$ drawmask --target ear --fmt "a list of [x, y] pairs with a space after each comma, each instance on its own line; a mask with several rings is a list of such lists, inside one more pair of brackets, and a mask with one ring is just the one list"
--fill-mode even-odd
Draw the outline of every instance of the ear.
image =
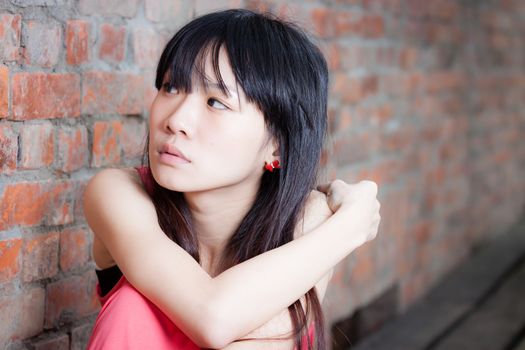
[[279, 159], [280, 161], [280, 153], [278, 141], [273, 138], [272, 137], [271, 142], [269, 142], [269, 150], [271, 153], [271, 158], [269, 159]]

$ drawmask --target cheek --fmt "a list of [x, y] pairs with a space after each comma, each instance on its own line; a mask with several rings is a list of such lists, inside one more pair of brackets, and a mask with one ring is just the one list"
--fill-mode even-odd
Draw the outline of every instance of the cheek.
[[222, 159], [228, 159], [228, 158], [246, 161], [253, 161], [259, 151], [263, 141], [264, 137], [263, 131], [252, 124], [237, 125], [224, 127], [210, 128], [211, 131], [203, 138], [205, 150], [207, 150], [215, 156]]

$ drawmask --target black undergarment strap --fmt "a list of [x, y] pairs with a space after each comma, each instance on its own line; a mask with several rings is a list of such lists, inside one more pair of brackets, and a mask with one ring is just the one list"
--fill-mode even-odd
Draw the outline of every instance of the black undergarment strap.
[[96, 274], [99, 282], [101, 292], [101, 296], [104, 296], [115, 286], [122, 276], [122, 272], [117, 265], [104, 269], [100, 270], [99, 269], [95, 269]]

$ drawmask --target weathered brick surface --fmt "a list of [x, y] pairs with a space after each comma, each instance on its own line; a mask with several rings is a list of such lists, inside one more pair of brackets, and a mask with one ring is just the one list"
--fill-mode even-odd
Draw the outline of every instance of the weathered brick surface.
[[20, 270], [20, 264], [19, 257], [21, 249], [22, 243], [22, 239], [10, 239], [12, 240], [0, 241], [0, 283], [2, 283], [10, 280], [17, 276]]
[[111, 113], [128, 114], [138, 114], [142, 112], [143, 85], [143, 81], [141, 77], [137, 75], [125, 73], [115, 73], [96, 71], [85, 72], [83, 79], [82, 113], [91, 114], [107, 114]]
[[52, 336], [49, 338], [42, 340], [36, 342], [34, 346], [35, 350], [69, 350], [70, 348], [69, 338], [67, 334], [60, 334], [57, 336]]
[[14, 119], [20, 120], [65, 117], [75, 117], [80, 115], [80, 79], [78, 75], [73, 73], [17, 73], [12, 78], [12, 107]]
[[79, 275], [73, 276], [48, 284], [46, 290], [46, 299], [45, 328], [51, 328], [61, 324], [67, 323], [94, 313], [101, 307], [96, 297], [95, 280], [96, 279], [94, 271], [89, 271]]
[[18, 14], [0, 13], [0, 41], [3, 45], [0, 45], [0, 60], [10, 61], [14, 61], [18, 59], [19, 55], [20, 44], [21, 30], [21, 16]]
[[25, 23], [23, 34], [24, 33], [25, 46], [24, 55], [25, 63], [29, 65], [34, 65], [49, 68], [55, 66], [58, 62], [60, 56], [62, 44], [62, 30], [59, 24], [53, 21], [45, 22], [29, 21]]
[[71, 20], [67, 22], [66, 33], [66, 62], [71, 65], [78, 65], [89, 61], [90, 57], [90, 37], [89, 33], [90, 27], [89, 22], [82, 20]]
[[145, 68], [155, 69], [162, 51], [165, 45], [163, 38], [151, 27], [136, 27], [133, 32], [133, 50], [136, 64], [140, 67]]
[[0, 118], [6, 117], [8, 115], [9, 99], [8, 101], [9, 95], [9, 68], [3, 65], [0, 65]]
[[57, 141], [58, 146], [57, 155], [60, 169], [66, 172], [71, 172], [81, 168], [87, 165], [89, 155], [88, 150], [88, 141], [87, 130], [85, 126], [81, 125], [77, 127], [73, 127], [65, 126], [58, 130]]
[[81, 13], [88, 15], [92, 14], [109, 15], [121, 16], [126, 18], [130, 18], [135, 16], [138, 9], [138, 5], [139, 1], [137, 0], [122, 1], [118, 0], [79, 0], [78, 7]]
[[92, 324], [84, 324], [86, 325], [79, 326], [72, 329], [71, 334], [71, 350], [84, 350], [88, 342], [91, 335], [92, 329]]
[[0, 296], [0, 323], [3, 327], [0, 327], [0, 346], [3, 347], [13, 341], [29, 338], [38, 334], [43, 331], [45, 302], [45, 292], [43, 288], [39, 287], [35, 287], [11, 294], [4, 294]]
[[99, 57], [103, 60], [110, 62], [118, 63], [122, 61], [124, 58], [126, 46], [126, 31], [124, 27], [119, 26], [115, 26], [105, 23], [100, 28], [100, 36]]
[[20, 152], [21, 158], [19, 164], [19, 168], [24, 169], [34, 169], [49, 166], [53, 163], [54, 159], [55, 133], [53, 125], [49, 122], [46, 122], [38, 124], [28, 124], [24, 126], [20, 133]]
[[88, 262], [90, 256], [89, 249], [89, 244], [88, 231], [83, 228], [69, 228], [60, 232], [60, 266], [61, 270], [66, 271], [76, 268], [82, 267], [84, 265]]
[[0, 124], [0, 173], [10, 174], [13, 173], [16, 168], [18, 148], [17, 135], [13, 130], [13, 125], [9, 123]]
[[23, 259], [22, 276], [25, 283], [44, 278], [53, 277], [58, 271], [59, 234], [56, 232], [52, 232], [47, 234], [39, 235], [35, 237], [27, 238], [24, 243], [23, 250]]
[[94, 126], [92, 160], [92, 166], [96, 167], [106, 165], [119, 165], [121, 158], [121, 145], [122, 123], [119, 121], [114, 121], [110, 122], [96, 122]]
[[153, 83], [160, 51], [176, 29], [196, 15], [221, 8], [237, 6], [277, 13], [308, 29], [326, 56], [330, 71], [329, 136], [322, 154], [323, 173], [329, 178], [340, 178], [352, 183], [367, 178], [378, 182], [382, 221], [377, 239], [361, 247], [338, 265], [323, 305], [329, 322], [344, 318], [392, 288], [398, 291], [397, 309], [403, 309], [418, 299], [444, 274], [466, 257], [474, 244], [502, 232], [522, 214], [525, 201], [524, 168], [525, 83], [523, 29], [520, 16], [525, 10], [523, 1], [460, 2], [452, 0], [316, 0], [304, 1], [220, 0], [174, 1], [163, 0], [127, 1], [107, 0], [53, 1], [9, 1], [0, 16], [0, 348], [62, 348], [84, 349], [98, 308], [90, 251], [92, 238], [85, 222], [81, 199], [88, 179], [101, 168], [138, 165], [146, 138], [148, 110], [156, 94]]
[[179, 14], [179, 10], [182, 2], [168, 2], [160, 0], [145, 0], [145, 14], [147, 19], [157, 22], [173, 20], [178, 18]]
[[17, 226], [30, 227], [40, 225], [57, 225], [66, 224], [72, 222], [74, 213], [75, 203], [78, 199], [74, 198], [76, 183], [70, 181], [42, 182], [31, 182], [23, 181], [16, 183], [11, 183], [6, 185], [0, 197], [0, 205], [2, 209], [1, 213], [0, 230], [5, 230]]

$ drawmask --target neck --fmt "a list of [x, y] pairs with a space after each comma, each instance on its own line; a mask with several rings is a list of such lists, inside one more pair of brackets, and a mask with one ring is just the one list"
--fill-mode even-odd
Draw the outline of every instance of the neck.
[[192, 222], [196, 233], [199, 246], [199, 253], [201, 260], [201, 265], [210, 275], [214, 276], [222, 271], [217, 271], [219, 263], [228, 242], [254, 202], [258, 187], [258, 183], [256, 186], [247, 184], [241, 185], [239, 183], [237, 188], [220, 188], [207, 191], [193, 192], [185, 192], [184, 196], [192, 214]]

